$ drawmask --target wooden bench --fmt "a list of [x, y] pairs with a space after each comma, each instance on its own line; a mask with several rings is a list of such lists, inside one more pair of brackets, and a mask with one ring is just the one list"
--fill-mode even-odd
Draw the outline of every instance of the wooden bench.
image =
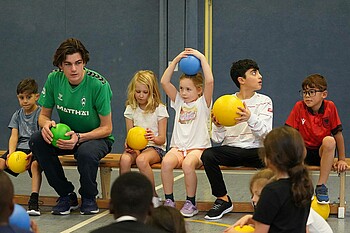
[[[105, 158], [100, 161], [100, 171], [102, 195], [102, 199], [110, 199], [110, 194], [111, 174], [112, 168], [118, 168], [121, 154], [108, 154]], [[338, 214], [338, 218], [344, 218], [345, 212], [345, 184], [346, 176], [345, 172], [339, 174], [340, 179], [339, 198], [339, 203], [331, 204], [331, 214]], [[252, 212], [253, 209], [250, 203], [236, 203], [236, 206], [234, 206], [234, 212]], [[61, 156], [60, 160], [63, 166], [76, 166], [76, 161], [72, 155], [68, 155], [66, 156]], [[221, 166], [222, 171], [223, 170], [256, 171], [256, 168], [248, 167], [233, 167]], [[211, 208], [212, 203], [206, 202], [198, 202], [198, 210], [207, 210]], [[313, 171], [319, 171], [319, 166], [308, 166], [308, 170]], [[153, 169], [161, 169], [161, 163], [151, 165]], [[350, 158], [347, 158], [346, 161], [350, 166]], [[200, 169], [202, 170], [205, 168], [201, 167]]]
[[[121, 154], [110, 153], [106, 157], [101, 160], [99, 165], [100, 171], [101, 186], [102, 198], [98, 200], [98, 204], [100, 208], [108, 208], [110, 195], [111, 181], [111, 176], [112, 168], [119, 168], [119, 163]], [[345, 209], [346, 205], [345, 200], [345, 189], [346, 173], [344, 172], [339, 174], [340, 179], [339, 196], [339, 203], [330, 203], [331, 210], [330, 214], [337, 214], [339, 218], [345, 218]], [[234, 212], [253, 212], [252, 206], [250, 202], [233, 202], [234, 208]], [[72, 155], [59, 156], [62, 166], [77, 166], [77, 162]], [[248, 167], [233, 167], [221, 166], [222, 171], [223, 170], [250, 171], [256, 171], [256, 168]], [[209, 210], [212, 206], [213, 202], [198, 201], [197, 206], [200, 211], [205, 211]], [[54, 205], [56, 200], [49, 197], [40, 197], [40, 199], [44, 205]], [[22, 204], [27, 204], [28, 200], [28, 196], [22, 195], [16, 195], [17, 203]], [[319, 171], [319, 166], [308, 166], [309, 171]], [[160, 169], [162, 164], [158, 163], [151, 166], [154, 169]], [[346, 158], [346, 161], [349, 166], [348, 170], [350, 170], [350, 158]], [[183, 202], [179, 202], [178, 202], [178, 206], [182, 206]], [[205, 169], [202, 167], [198, 169]]]

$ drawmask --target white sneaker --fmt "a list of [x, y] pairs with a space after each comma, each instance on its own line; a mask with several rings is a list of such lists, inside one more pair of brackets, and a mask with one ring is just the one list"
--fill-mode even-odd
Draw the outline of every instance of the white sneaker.
[[159, 207], [161, 204], [161, 198], [159, 197], [154, 197], [152, 198], [152, 202], [154, 206], [154, 208], [155, 208]]

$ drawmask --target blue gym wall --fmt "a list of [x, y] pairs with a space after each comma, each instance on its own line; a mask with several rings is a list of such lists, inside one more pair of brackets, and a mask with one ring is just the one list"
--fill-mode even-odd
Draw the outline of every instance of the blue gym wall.
[[[7, 127], [12, 113], [19, 107], [15, 91], [17, 83], [23, 78], [31, 77], [37, 80], [41, 89], [50, 71], [55, 68], [52, 64], [52, 56], [59, 44], [68, 37], [77, 37], [82, 41], [90, 52], [90, 61], [87, 66], [103, 74], [110, 82], [113, 92], [113, 133], [117, 140], [112, 151], [122, 152], [125, 135], [125, 127], [123, 115], [127, 84], [136, 70], [149, 69], [155, 71], [160, 78], [168, 62], [173, 58], [185, 47], [195, 47], [204, 53], [204, 0], [134, 0], [130, 1], [114, 0], [82, 0], [70, 1], [38, 0], [34, 1], [14, 0], [2, 0], [0, 4], [2, 11], [0, 18], [0, 66], [1, 72], [0, 101], [0, 149], [7, 149], [10, 131]], [[329, 98], [337, 104], [343, 125], [346, 145], [349, 145], [349, 98], [347, 97], [349, 72], [347, 68], [350, 54], [350, 14], [350, 2], [343, 0], [298, 1], [258, 0], [247, 1], [213, 0], [213, 62], [212, 66], [215, 78], [215, 88], [214, 99], [223, 94], [237, 91], [229, 76], [229, 71], [232, 61], [244, 58], [252, 58], [259, 63], [264, 80], [261, 92], [269, 95], [274, 100], [274, 126], [283, 125], [285, 120], [294, 104], [299, 98], [298, 93], [301, 81], [310, 73], [322, 73], [329, 81]], [[169, 139], [172, 132], [173, 110], [169, 107], [170, 116], [168, 130]], [[162, 100], [166, 101], [164, 93]], [[177, 71], [175, 78], [179, 76]]]

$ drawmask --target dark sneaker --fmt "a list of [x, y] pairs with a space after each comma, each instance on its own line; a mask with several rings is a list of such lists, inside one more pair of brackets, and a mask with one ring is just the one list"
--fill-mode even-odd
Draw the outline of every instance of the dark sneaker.
[[203, 218], [210, 220], [220, 219], [223, 215], [232, 211], [233, 210], [233, 206], [229, 196], [228, 199], [230, 200], [227, 202], [221, 199], [217, 199], [214, 204], [212, 208], [208, 211], [206, 216]]
[[329, 204], [328, 188], [323, 184], [320, 186], [316, 186], [315, 192], [317, 200], [318, 203], [321, 204]]
[[39, 216], [41, 215], [39, 207], [38, 199], [38, 195], [34, 196], [33, 197], [33, 193], [30, 197], [29, 201], [28, 202], [28, 208], [27, 213], [31, 216]]
[[79, 205], [77, 196], [75, 192], [73, 192], [69, 194], [70, 200], [70, 205], [72, 210], [75, 210], [79, 208]]
[[70, 214], [71, 211], [76, 209], [79, 208], [77, 197], [75, 193], [73, 192], [67, 196], [61, 197], [58, 198], [57, 202], [58, 202], [56, 206], [53, 207], [51, 213], [55, 215], [66, 215]]
[[80, 213], [83, 215], [89, 215], [99, 213], [99, 211], [96, 200], [95, 198], [82, 198], [82, 203], [80, 209]]

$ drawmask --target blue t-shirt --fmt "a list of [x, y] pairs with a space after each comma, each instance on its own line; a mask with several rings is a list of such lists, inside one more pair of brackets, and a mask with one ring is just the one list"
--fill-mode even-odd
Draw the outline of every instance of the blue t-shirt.
[[18, 139], [17, 146], [15, 147], [22, 149], [29, 149], [29, 147], [28, 143], [31, 136], [34, 132], [39, 131], [40, 128], [38, 122], [38, 118], [41, 111], [41, 107], [38, 107], [37, 109], [30, 114], [26, 115], [23, 109], [24, 108], [21, 108], [14, 113], [8, 126], [8, 128], [12, 129], [14, 128], [18, 130]]

